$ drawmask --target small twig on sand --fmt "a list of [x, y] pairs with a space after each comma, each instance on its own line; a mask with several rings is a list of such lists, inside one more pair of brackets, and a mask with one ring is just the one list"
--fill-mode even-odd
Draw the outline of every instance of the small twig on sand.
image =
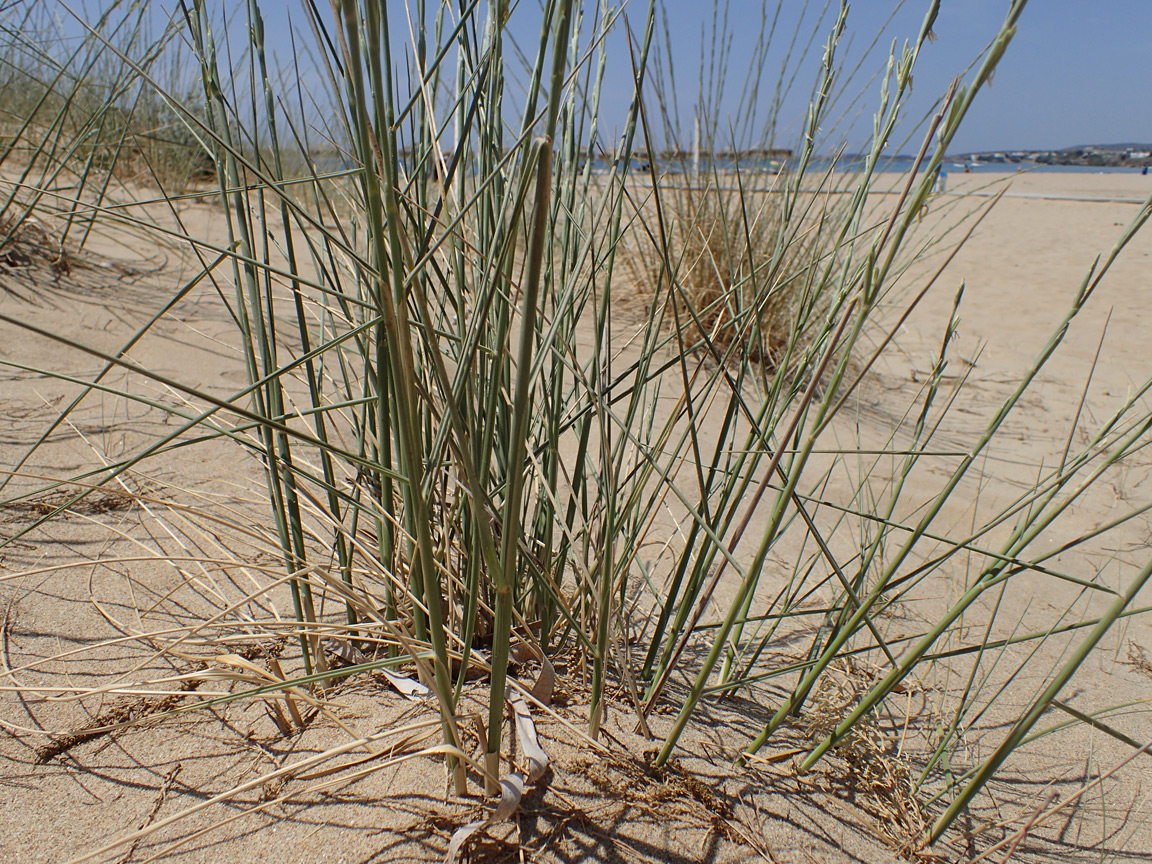
[[[1102, 783], [1137, 757], [1152, 749], [1152, 739], [1139, 749], [1128, 755], [1116, 765], [1082, 788], [1068, 799], [1040, 815], [1036, 813], [1031, 817], [1022, 830], [1012, 837], [1002, 840], [972, 860], [969, 864], [976, 864], [998, 850], [1011, 843], [1013, 851], [1015, 846], [1031, 828], [1040, 825], [1062, 810], [1076, 803], [1087, 793]], [[1051, 794], [1044, 805], [1052, 799]]]
[[1058, 793], [1053, 789], [1038, 807], [1037, 807], [1021, 829], [1016, 833], [1008, 850], [1000, 864], [1006, 864], [1012, 856], [1019, 844], [1027, 835], [1029, 831], [1036, 821], [1052, 802], [1058, 797]]
[[[182, 768], [182, 763], [177, 763], [165, 776], [164, 782], [156, 799], [148, 815], [140, 825], [138, 830], [142, 830], [152, 823], [163, 804], [177, 776]], [[133, 855], [141, 838], [137, 837], [130, 845], [126, 852], [119, 860], [119, 864], [125, 864]]]

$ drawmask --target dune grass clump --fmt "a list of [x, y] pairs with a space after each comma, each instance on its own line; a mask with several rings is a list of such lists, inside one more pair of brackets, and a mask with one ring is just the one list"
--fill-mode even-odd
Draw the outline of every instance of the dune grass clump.
[[[877, 441], [845, 416], [902, 324], [936, 283], [932, 271], [904, 295], [895, 323], [885, 308], [953, 137], [1014, 36], [1025, 3], [1017, 0], [969, 80], [948, 90], [924, 125], [916, 168], [877, 213], [870, 205], [879, 161], [906, 110], [914, 69], [940, 9], [930, 2], [920, 31], [892, 53], [877, 96], [874, 134], [838, 206], [818, 208], [813, 163], [834, 100], [849, 12], [843, 3], [828, 28], [812, 98], [789, 173], [748, 184], [742, 171], [705, 178], [596, 174], [581, 154], [610, 149], [614, 165], [653, 145], [650, 131], [657, 4], [635, 28], [632, 100], [617, 140], [600, 141], [607, 38], [625, 23], [613, 7], [544, 2], [534, 46], [512, 45], [506, 5], [413, 4], [402, 16], [383, 4], [336, 0], [330, 12], [303, 5], [321, 93], [273, 70], [259, 1], [244, 9], [245, 60], [231, 65], [227, 31], [209, 2], [195, 2], [180, 22], [200, 72], [201, 105], [188, 106], [158, 85], [142, 59], [123, 63], [124, 86], [148, 87], [210, 153], [226, 237], [173, 229], [196, 271], [119, 350], [69, 339], [5, 310], [0, 321], [100, 361], [100, 375], [78, 381], [65, 369], [37, 370], [81, 388], [49, 433], [94, 394], [166, 412], [158, 437], [74, 476], [39, 482], [2, 502], [51, 501], [0, 544], [15, 543], [87, 496], [188, 448], [228, 445], [249, 452], [264, 500], [256, 523], [237, 505], [164, 506], [204, 557], [148, 539], [214, 613], [189, 624], [186, 598], [160, 593], [121, 634], [148, 655], [109, 684], [68, 698], [158, 689], [182, 713], [241, 701], [263, 706], [281, 736], [302, 735], [316, 716], [347, 732], [346, 743], [283, 765], [159, 823], [166, 826], [267, 783], [269, 800], [285, 800], [354, 751], [374, 772], [412, 758], [443, 759], [454, 795], [500, 794], [494, 814], [460, 829], [448, 857], [513, 808], [550, 763], [533, 718], [545, 712], [591, 747], [600, 747], [610, 706], [653, 740], [649, 769], [667, 771], [708, 706], [742, 696], [755, 730], [730, 746], [733, 764], [752, 763], [789, 731], [806, 730], [797, 772], [823, 770], [826, 756], [865, 766], [877, 806], [903, 813], [893, 844], [910, 855], [945, 837], [1116, 624], [1132, 614], [1152, 565], [1123, 568], [1121, 585], [1058, 569], [1051, 559], [1139, 516], [1135, 508], [1100, 528], [1070, 527], [1064, 516], [1088, 487], [1140, 451], [1151, 420], [1142, 387], [1009, 502], [941, 524], [1115, 258], [1152, 212], [1148, 204], [1076, 290], [1064, 320], [995, 413], [958, 448], [936, 443], [965, 384], [947, 373], [959, 311], [953, 307], [930, 372]], [[211, 282], [243, 383], [231, 393], [133, 362], [128, 353], [202, 281]], [[878, 717], [890, 700], [956, 657], [971, 663], [962, 699], [934, 706], [928, 751], [896, 764]], [[330, 706], [331, 690], [373, 675], [424, 707], [412, 723], [358, 736]], [[998, 698], [988, 666], [1041, 676], [997, 750], [963, 766], [963, 729]], [[1036, 630], [1004, 632], [992, 598], [1032, 578], [1080, 592]], [[652, 300], [639, 326], [625, 329], [614, 314], [615, 299], [635, 291], [628, 269], [639, 269]], [[927, 597], [931, 613], [892, 625], [883, 612]], [[1075, 643], [1046, 668], [1034, 657], [1060, 636]], [[88, 211], [132, 224], [131, 216], [86, 197]], [[852, 663], [877, 670], [841, 693]], [[226, 523], [244, 541], [233, 553], [218, 540]], [[110, 100], [99, 117], [128, 137]], [[144, 837], [151, 827], [125, 835], [92, 856]], [[563, 714], [549, 704], [558, 684], [568, 695]], [[113, 369], [148, 388], [104, 380]], [[645, 248], [640, 267], [619, 257]], [[22, 467], [49, 436], [25, 448]]]
[[661, 314], [689, 345], [697, 345], [724, 360], [749, 361], [773, 368], [797, 347], [789, 344], [803, 337], [816, 310], [803, 308], [818, 261], [813, 258], [814, 239], [783, 232], [788, 223], [781, 215], [787, 192], [752, 171], [737, 169], [730, 175], [666, 177], [660, 195], [661, 216], [667, 225], [667, 245], [658, 250], [648, 237], [635, 238], [643, 246], [637, 253], [636, 279], [644, 295], [671, 304]]
[[[53, 3], [37, 2], [11, 4], [0, 24], [0, 169], [6, 182], [0, 201], [0, 243], [11, 244], [20, 232], [41, 234], [45, 253], [63, 267], [69, 240], [82, 249], [92, 229], [92, 207], [100, 207], [119, 182], [132, 181], [178, 194], [192, 184], [215, 179], [216, 171], [206, 146], [172, 104], [185, 91], [175, 25], [153, 32], [154, 19], [147, 4], [105, 3], [91, 33], [75, 21], [69, 33]], [[65, 219], [47, 229], [48, 215], [63, 214]], [[163, 79], [169, 87], [162, 95], [151, 82]]]

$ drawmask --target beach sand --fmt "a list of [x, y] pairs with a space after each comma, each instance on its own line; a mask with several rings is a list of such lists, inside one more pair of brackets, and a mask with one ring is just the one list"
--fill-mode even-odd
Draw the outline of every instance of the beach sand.
[[[280, 573], [275, 532], [265, 515], [260, 465], [235, 444], [217, 438], [149, 460], [127, 475], [123, 498], [111, 493], [21, 536], [0, 553], [4, 677], [0, 700], [1, 861], [67, 861], [189, 808], [206, 805], [188, 818], [92, 860], [210, 862], [441, 861], [451, 832], [478, 812], [481, 799], [451, 800], [438, 756], [419, 756], [353, 780], [345, 773], [311, 777], [306, 769], [256, 784], [228, 802], [208, 805], [211, 796], [364, 734], [430, 718], [432, 709], [406, 701], [379, 678], [354, 679], [335, 688], [328, 710], [286, 741], [260, 701], [231, 703], [109, 732], [101, 728], [184, 700], [144, 691], [62, 702], [42, 697], [165, 673], [177, 692], [218, 649], [190, 638], [184, 660], [157, 662], [140, 639], [141, 611], [162, 605], [174, 626], [210, 620], [227, 604]], [[732, 700], [708, 706], [709, 725], [688, 735], [675, 769], [655, 775], [640, 768], [647, 749], [625, 698], [610, 709], [602, 752], [560, 722], [583, 723], [583, 692], [562, 679], [572, 696], [539, 724], [554, 765], [514, 823], [498, 826], [472, 852], [471, 861], [898, 861], [884, 834], [899, 835], [881, 797], [843, 792], [850, 763], [794, 778], [788, 746], [806, 743], [798, 730], [743, 771], [730, 761], [762, 725], [780, 690], [753, 690], [764, 702]], [[888, 440], [931, 369], [958, 288], [965, 287], [947, 380], [966, 382], [962, 397], [937, 434], [936, 447], [963, 454], [1050, 339], [1097, 256], [1106, 255], [1152, 189], [1152, 178], [1131, 174], [949, 174], [946, 192], [931, 199], [919, 229], [957, 242], [996, 193], [1007, 190], [902, 325], [896, 321], [948, 254], [943, 246], [922, 257], [887, 297], [874, 342], [893, 327], [895, 343], [870, 370], [827, 442], [850, 448]], [[941, 529], [960, 531], [980, 513], [999, 513], [1072, 443], [1082, 443], [1151, 373], [1152, 234], [1144, 232], [1123, 251], [1018, 409], [943, 515]], [[0, 269], [0, 313], [115, 353], [200, 266], [188, 250], [153, 234], [105, 227], [70, 273], [55, 274], [46, 262]], [[1133, 748], [1084, 725], [1021, 747], [967, 820], [936, 852], [954, 861], [1014, 835], [1051, 793], [1067, 798], [1130, 756]], [[1029, 831], [1013, 861], [1152, 861], [1152, 813], [1144, 754], [1095, 787], [1080, 803]], [[203, 281], [129, 355], [143, 367], [227, 399], [247, 381], [229, 314], [210, 279]], [[179, 422], [154, 406], [95, 394], [38, 451], [6, 493], [92, 469], [176, 431]], [[1139, 743], [1152, 738], [1152, 668], [1133, 659], [1152, 652], [1152, 618], [1145, 613], [1111, 632], [1060, 699], [1082, 713], [1133, 702], [1106, 721]], [[77, 384], [9, 367], [4, 376], [5, 417], [0, 460], [11, 467], [78, 389]], [[1150, 558], [1148, 516], [1136, 516], [1100, 543], [1062, 551], [1051, 566], [1117, 588]], [[934, 728], [963, 695], [965, 660], [906, 690], [909, 753], [888, 754], [891, 771], [914, 771]], [[1149, 457], [1139, 454], [1080, 498], [1065, 517], [1078, 534], [1150, 501]], [[1078, 586], [1027, 576], [1002, 597], [998, 629], [1024, 631], [1077, 601]], [[0, 323], [0, 352], [8, 361], [91, 379], [103, 363], [22, 328]], [[970, 766], [992, 752], [1037, 687], [1030, 677], [1001, 681], [1007, 662], [988, 679], [1005, 693], [964, 732]], [[209, 198], [179, 204], [185, 229], [200, 237], [224, 237], [223, 215]], [[168, 406], [185, 405], [181, 390], [114, 369], [107, 382]], [[923, 587], [901, 605], [912, 618], [929, 616], [955, 597], [957, 585]], [[0, 516], [3, 535], [22, 533], [58, 499], [44, 496]], [[253, 640], [232, 646], [258, 663], [285, 647], [253, 629]], [[1045, 642], [1040, 653], [1056, 664], [1076, 642], [1075, 634]], [[842, 669], [848, 689], [874, 679], [875, 669]], [[135, 211], [168, 225], [172, 217], [158, 203]], [[944, 477], [958, 457], [942, 455], [930, 470]], [[827, 494], [848, 494], [852, 477], [837, 476]], [[206, 692], [234, 686], [217, 678], [196, 683]], [[667, 730], [673, 716], [657, 711], [652, 731]], [[1076, 608], [1086, 615], [1105, 602], [1089, 596]], [[271, 601], [256, 600], [252, 615], [272, 616]], [[968, 840], [980, 820], [1002, 824]], [[221, 268], [219, 291], [230, 297], [229, 272]], [[242, 560], [250, 571], [211, 565]], [[1069, 718], [1052, 710], [1043, 727]], [[878, 213], [895, 202], [877, 195]]]

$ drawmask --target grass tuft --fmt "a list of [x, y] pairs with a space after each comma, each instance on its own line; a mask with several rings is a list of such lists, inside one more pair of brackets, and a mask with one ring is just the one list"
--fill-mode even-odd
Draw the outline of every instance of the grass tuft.
[[658, 297], [667, 307], [658, 311], [689, 345], [696, 345], [737, 364], [745, 361], [762, 364], [774, 371], [783, 358], [806, 348], [804, 321], [816, 311], [802, 308], [810, 293], [816, 262], [812, 237], [785, 223], [783, 189], [760, 182], [747, 189], [744, 184], [759, 178], [743, 176], [738, 168], [734, 174], [707, 176], [701, 181], [690, 176], [669, 178], [659, 197], [669, 229], [664, 249], [652, 244], [639, 249], [633, 267], [641, 293], [653, 303]]

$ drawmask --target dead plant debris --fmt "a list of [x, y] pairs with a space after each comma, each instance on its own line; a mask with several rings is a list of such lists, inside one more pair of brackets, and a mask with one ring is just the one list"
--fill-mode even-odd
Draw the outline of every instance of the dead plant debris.
[[164, 714], [180, 705], [189, 694], [197, 689], [199, 682], [195, 680], [184, 681], [181, 693], [158, 698], [137, 697], [122, 699], [88, 723], [71, 733], [55, 738], [37, 749], [37, 764], [42, 765], [80, 745], [107, 735], [129, 724], [137, 723], [151, 716]]
[[[909, 763], [902, 753], [897, 735], [885, 730], [873, 713], [858, 720], [821, 763], [830, 783], [829, 792], [852, 802], [877, 820], [875, 827], [878, 836], [903, 857], [920, 859], [936, 857], [924, 849], [924, 840], [931, 823], [919, 804]], [[835, 661], [813, 695], [807, 710], [797, 725], [815, 742], [825, 740], [858, 704], [878, 677], [878, 670], [845, 659]]]
[[134, 495], [119, 489], [94, 489], [82, 498], [73, 501], [81, 490], [62, 488], [28, 497], [0, 503], [0, 510], [7, 514], [2, 521], [8, 522], [21, 521], [28, 518], [48, 516], [57, 512], [94, 516], [131, 510], [138, 502]]
[[1127, 656], [1127, 663], [1137, 671], [1146, 676], [1152, 678], [1152, 658], [1150, 658], [1147, 651], [1140, 645], [1134, 641], [1129, 641]]
[[618, 810], [635, 807], [663, 816], [702, 818], [711, 824], [711, 828], [726, 839], [741, 844], [748, 844], [749, 838], [734, 825], [735, 817], [732, 806], [724, 796], [705, 781], [693, 776], [673, 762], [660, 769], [622, 755], [600, 755], [595, 758], [579, 756], [569, 767], [607, 795], [609, 809]]

